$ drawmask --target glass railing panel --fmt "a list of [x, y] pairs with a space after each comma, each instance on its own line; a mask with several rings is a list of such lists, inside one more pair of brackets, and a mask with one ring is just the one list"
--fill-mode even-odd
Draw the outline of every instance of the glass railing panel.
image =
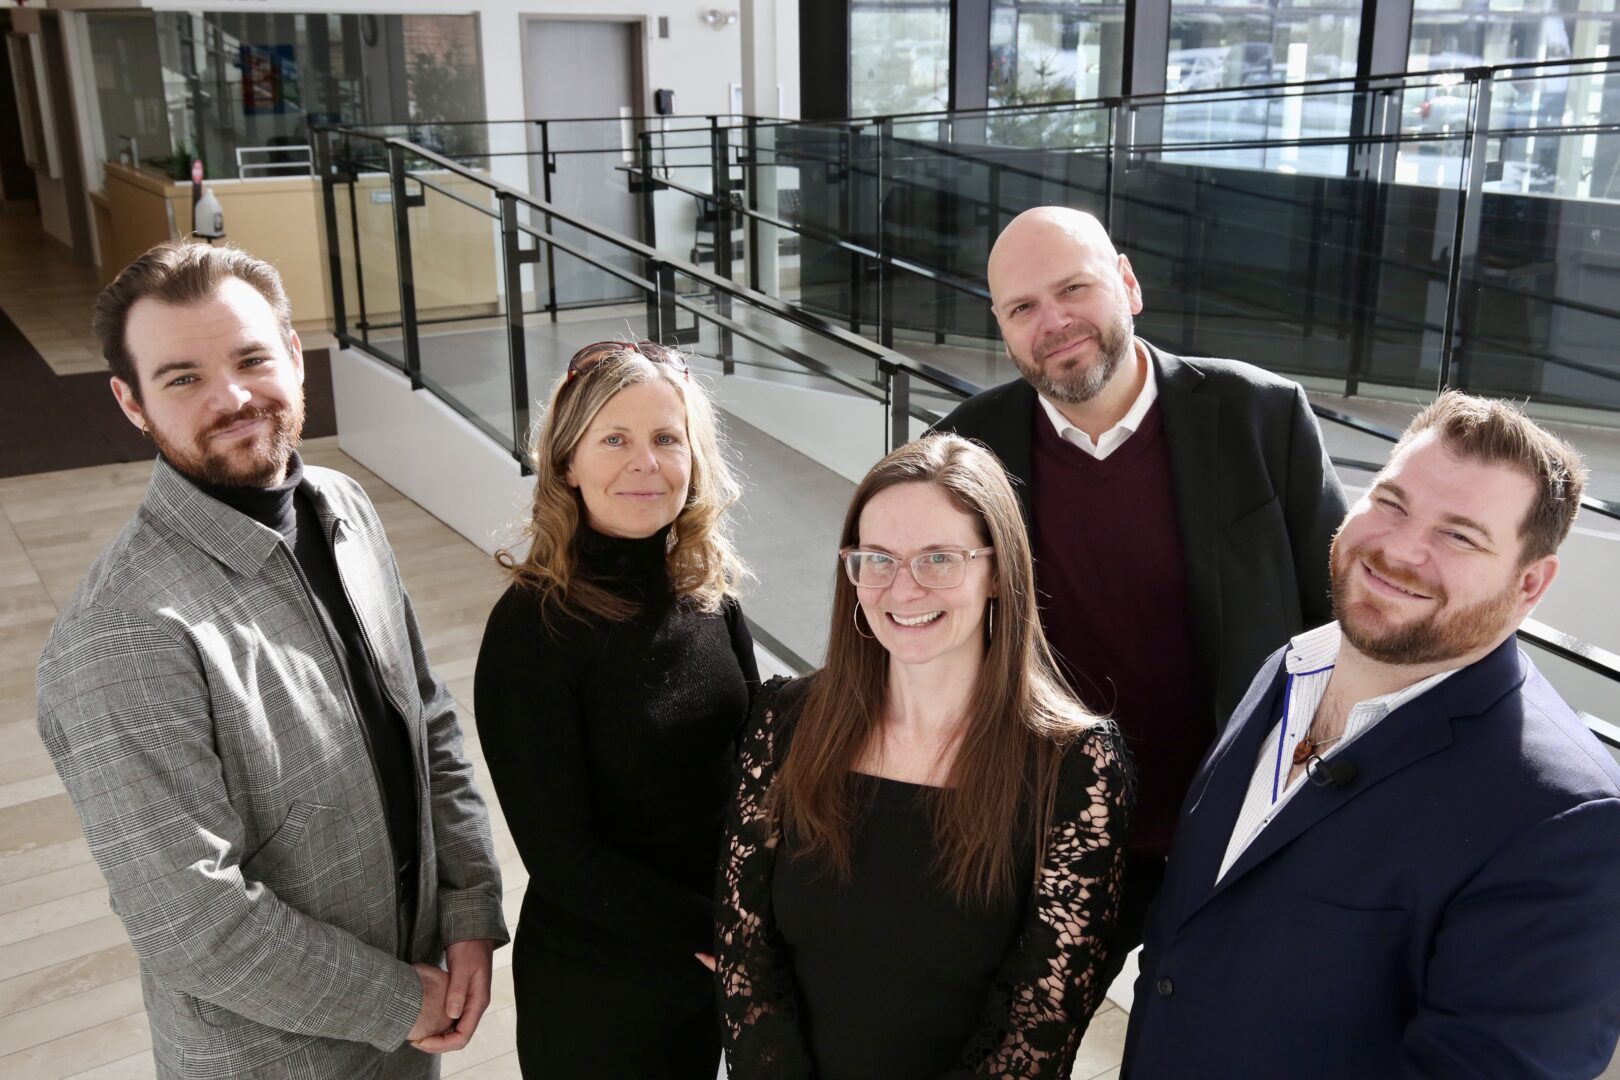
[[[714, 266], [720, 241], [721, 220], [715, 202], [709, 198], [714, 189], [712, 133], [706, 128], [655, 132], [646, 140], [653, 176], [689, 190], [664, 187], [650, 193], [653, 218], [651, 233], [656, 248], [672, 259]], [[731, 233], [734, 249], [740, 244], [739, 223], [733, 221]], [[647, 214], [648, 199], [636, 195], [642, 220]], [[645, 239], [650, 233], [638, 227], [624, 234]], [[628, 186], [622, 172], [617, 177], [621, 188]]]
[[[784, 162], [777, 152], [780, 125], [753, 124], [741, 133], [745, 155], [740, 169], [744, 206], [767, 217], [794, 225], [803, 223], [801, 181], [798, 167]], [[797, 303], [802, 244], [798, 231], [761, 221], [743, 224], [748, 286], [775, 298]]]
[[[741, 371], [752, 374], [773, 373], [809, 378], [818, 370], [874, 388], [879, 382], [878, 368], [869, 351], [861, 346], [844, 345], [773, 312], [710, 288], [707, 283], [677, 270], [674, 277], [676, 304], [675, 323], [681, 336], [702, 333], [705, 355], [734, 361]], [[826, 325], [838, 328], [838, 323], [826, 320]]]
[[1351, 88], [1332, 86], [1266, 92], [1240, 91], [1166, 99], [1162, 104], [1137, 106], [1133, 140], [1137, 145], [1162, 143], [1162, 160], [1190, 160], [1199, 165], [1221, 165], [1258, 170], [1344, 176], [1349, 161], [1349, 138], [1359, 95]]
[[1620, 66], [1614, 71], [1546, 74], [1492, 81], [1492, 126], [1485, 149], [1486, 171], [1481, 187], [1478, 251], [1460, 282], [1460, 348], [1452, 375], [1453, 384], [1480, 393], [1610, 410], [1620, 409], [1620, 356], [1612, 345], [1620, 336], [1620, 292], [1614, 288], [1614, 267], [1620, 259], [1620, 135]]
[[[1239, 358], [1279, 372], [1341, 382], [1352, 389], [1361, 382], [1433, 388], [1439, 375], [1458, 190], [1391, 183], [1389, 156], [1405, 150], [1391, 145], [1358, 167], [1359, 175], [1318, 175], [1233, 167], [1230, 150], [1218, 146], [1201, 151], [1181, 147], [1169, 161], [1136, 152], [1116, 179], [1112, 224], [1116, 244], [1129, 256], [1144, 293], [1144, 311], [1135, 319], [1139, 333], [1172, 349]], [[1320, 149], [1349, 161], [1350, 142], [1323, 143]]]
[[887, 413], [877, 381], [876, 363], [866, 351], [817, 334], [743, 300], [715, 297], [703, 281], [674, 272], [675, 322], [681, 346], [696, 355], [694, 374], [704, 379], [718, 403], [730, 416], [853, 483], [886, 451]]
[[[650, 294], [621, 279], [593, 282], [593, 277], [611, 277], [606, 271], [559, 249], [554, 254], [559, 275], [600, 293], [617, 292], [624, 296], [619, 302], [562, 310], [554, 322], [532, 306], [524, 320], [525, 359], [532, 410], [536, 416], [565, 372], [569, 360], [581, 347], [600, 341], [626, 341], [657, 340], [658, 328], [645, 298]], [[553, 257], [542, 243], [543, 258]], [[525, 239], [526, 246], [534, 241]]]
[[410, 211], [412, 264], [421, 381], [472, 423], [510, 450], [515, 438], [508, 343], [504, 318], [506, 307], [497, 205], [492, 191], [478, 180], [442, 170], [412, 170], [413, 190], [419, 181], [425, 201]]
[[394, 195], [387, 163], [386, 145], [379, 139], [345, 135], [335, 149], [336, 165], [353, 180], [338, 195], [349, 203], [351, 234], [342, 241], [353, 253], [353, 267], [346, 267], [343, 281], [349, 332], [365, 343], [374, 354], [399, 367], [405, 367], [394, 212]]
[[546, 213], [524, 203], [519, 208], [519, 220], [526, 227], [550, 235], [589, 258], [564, 257], [562, 252], [554, 264], [534, 271], [537, 308], [548, 309], [553, 306], [562, 311], [618, 304], [639, 300], [639, 290], [621, 277], [599, 269], [591, 260], [606, 264], [634, 278], [641, 275], [640, 258], [617, 243], [553, 216], [548, 225]]

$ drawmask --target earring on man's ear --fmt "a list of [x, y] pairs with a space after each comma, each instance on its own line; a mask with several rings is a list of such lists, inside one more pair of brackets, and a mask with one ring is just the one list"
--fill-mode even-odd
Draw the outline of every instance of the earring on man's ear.
[[862, 606], [858, 603], [854, 606], [853, 615], [853, 620], [857, 633], [862, 637], [868, 639], [875, 639], [875, 633], [869, 633], [861, 631], [860, 618], [862, 611]]

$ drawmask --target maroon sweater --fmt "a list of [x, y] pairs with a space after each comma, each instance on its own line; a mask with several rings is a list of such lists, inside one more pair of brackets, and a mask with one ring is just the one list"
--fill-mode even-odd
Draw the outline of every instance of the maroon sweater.
[[1213, 737], [1192, 638], [1173, 482], [1160, 407], [1155, 402], [1138, 430], [1102, 462], [1059, 437], [1037, 399], [1033, 420], [1032, 539], [1044, 627], [1074, 689], [1087, 708], [1116, 719], [1134, 756], [1139, 785], [1135, 823], [1127, 851], [1134, 856], [1166, 855], [1184, 794]]

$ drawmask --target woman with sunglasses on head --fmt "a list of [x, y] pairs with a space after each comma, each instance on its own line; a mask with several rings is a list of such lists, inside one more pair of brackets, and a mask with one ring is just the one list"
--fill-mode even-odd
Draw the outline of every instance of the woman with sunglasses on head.
[[1102, 997], [1103, 947], [1115, 916], [1132, 788], [1129, 760], [1116, 727], [1086, 714], [1063, 687], [1040, 629], [1029, 546], [1016, 498], [1000, 464], [982, 446], [941, 434], [908, 444], [876, 464], [857, 489], [845, 520], [825, 667], [805, 680], [769, 683], [756, 702], [739, 757], [739, 791], [729, 814], [718, 901], [718, 952], [729, 1075], [734, 1080], [813, 1076], [823, 1080], [917, 1080], [966, 1076], [1068, 1078], [1081, 1034]]
[[533, 448], [535, 486], [526, 557], [500, 556], [513, 581], [490, 616], [479, 656], [474, 689], [477, 729], [505, 818], [529, 875], [513, 955], [520, 1067], [528, 1077], [621, 1077], [714, 1080], [720, 1051], [712, 978], [712, 887], [735, 743], [758, 677], [751, 641], [734, 594], [744, 570], [728, 539], [726, 513], [740, 491], [720, 452], [713, 409], [678, 351], [650, 342], [603, 342], [581, 349], [553, 393]]

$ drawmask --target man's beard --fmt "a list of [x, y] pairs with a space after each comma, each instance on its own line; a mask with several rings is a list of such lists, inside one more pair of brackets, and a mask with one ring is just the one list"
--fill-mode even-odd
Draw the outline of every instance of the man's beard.
[[[1079, 404], [1091, 401], [1101, 392], [1119, 369], [1132, 347], [1135, 323], [1129, 313], [1125, 312], [1106, 327], [1079, 327], [1067, 333], [1043, 339], [1034, 346], [1034, 357], [1026, 360], [1008, 351], [1021, 375], [1044, 397], [1058, 403]], [[1080, 338], [1094, 335], [1098, 354], [1095, 362], [1089, 365], [1075, 364], [1061, 372], [1045, 368], [1038, 359]]]
[[[1343, 635], [1360, 653], [1379, 662], [1404, 666], [1438, 664], [1474, 653], [1501, 638], [1518, 600], [1517, 590], [1512, 582], [1497, 596], [1487, 598], [1467, 608], [1448, 612], [1448, 596], [1442, 588], [1387, 566], [1380, 555], [1362, 546], [1341, 554], [1336, 538], [1330, 551], [1333, 610]], [[1363, 561], [1380, 576], [1398, 586], [1431, 595], [1438, 605], [1426, 617], [1406, 624], [1384, 628], [1367, 624], [1363, 617], [1367, 609], [1382, 614], [1385, 600], [1376, 597], [1351, 600], [1350, 577]]]
[[[303, 401], [301, 395], [287, 405], [247, 406], [213, 424], [198, 436], [194, 446], [186, 447], [171, 439], [149, 421], [148, 433], [169, 463], [192, 479], [219, 486], [267, 487], [280, 481], [291, 455], [301, 436], [305, 418]], [[237, 442], [229, 451], [213, 448], [212, 434], [260, 417], [270, 421], [269, 433], [256, 435], [250, 443]]]

